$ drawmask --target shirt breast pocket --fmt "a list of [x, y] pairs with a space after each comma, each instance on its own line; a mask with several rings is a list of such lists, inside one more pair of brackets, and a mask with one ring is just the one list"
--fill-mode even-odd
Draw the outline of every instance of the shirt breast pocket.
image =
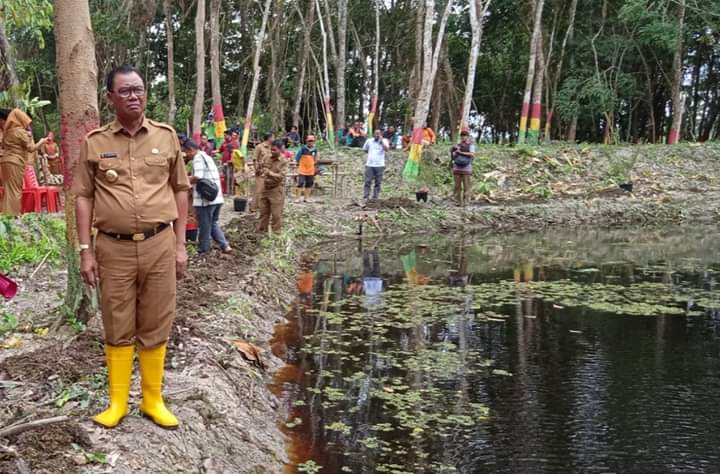
[[145, 181], [151, 184], [161, 184], [168, 181], [169, 177], [169, 161], [167, 156], [163, 155], [151, 155], [144, 158], [145, 167], [144, 176]]
[[122, 172], [121, 163], [120, 159], [115, 158], [113, 159], [103, 159], [99, 161], [98, 165], [99, 175], [101, 180], [108, 183], [115, 183], [121, 178]]

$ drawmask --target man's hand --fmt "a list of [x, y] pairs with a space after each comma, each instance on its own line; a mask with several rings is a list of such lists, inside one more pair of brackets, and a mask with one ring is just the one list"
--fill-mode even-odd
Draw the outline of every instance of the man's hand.
[[184, 278], [187, 267], [188, 258], [186, 249], [184, 243], [182, 244], [177, 244], [176, 249], [176, 276], [178, 280]]
[[82, 280], [91, 287], [95, 287], [99, 282], [99, 271], [97, 262], [94, 254], [89, 250], [85, 250], [81, 252], [80, 271]]

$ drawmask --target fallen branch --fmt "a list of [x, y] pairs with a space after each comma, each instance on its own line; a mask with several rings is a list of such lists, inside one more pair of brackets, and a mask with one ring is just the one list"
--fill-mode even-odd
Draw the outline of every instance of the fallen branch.
[[58, 416], [55, 417], [31, 421], [31, 422], [21, 424], [8, 427], [0, 430], [0, 438], [7, 437], [23, 432], [27, 430], [33, 429], [47, 425], [67, 421], [69, 418], [66, 416]]
[[383, 232], [375, 216], [369, 216], [369, 218], [371, 222], [376, 228], [379, 231], [377, 232], [383, 233]]
[[32, 280], [36, 274], [45, 263], [49, 256], [50, 256], [51, 252], [50, 251], [46, 253], [44, 257], [32, 273], [30, 277], [30, 280]]

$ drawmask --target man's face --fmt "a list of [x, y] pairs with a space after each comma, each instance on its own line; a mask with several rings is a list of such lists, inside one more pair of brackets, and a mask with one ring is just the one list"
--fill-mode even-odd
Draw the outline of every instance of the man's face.
[[190, 148], [183, 148], [185, 160], [187, 162], [193, 159], [197, 152], [197, 150]]
[[374, 135], [375, 139], [379, 141], [382, 137], [382, 132], [378, 129], [377, 128], [374, 132]]
[[466, 143], [469, 141], [470, 136], [468, 135], [463, 135], [462, 137], [462, 141]]
[[233, 141], [237, 141], [239, 137], [238, 133], [234, 132], [232, 135], [232, 139]]
[[232, 139], [232, 134], [229, 133], [225, 135], [225, 140], [226, 142], [230, 142]]
[[311, 148], [315, 146], [315, 139], [311, 139], [307, 140], [307, 145]]
[[281, 156], [282, 150], [278, 147], [274, 145], [272, 146], [271, 147], [271, 154], [273, 158], [278, 158]]
[[141, 117], [144, 113], [147, 99], [145, 89], [142, 78], [135, 72], [125, 74], [119, 73], [114, 76], [112, 91], [107, 91], [107, 98], [108, 102], [113, 108], [117, 117], [121, 119], [130, 120], [135, 120]]
[[389, 133], [394, 134], [395, 132], [395, 128], [391, 126], [391, 127], [388, 128]]
[[208, 143], [208, 138], [205, 136], [201, 136], [201, 143], [204, 145]]

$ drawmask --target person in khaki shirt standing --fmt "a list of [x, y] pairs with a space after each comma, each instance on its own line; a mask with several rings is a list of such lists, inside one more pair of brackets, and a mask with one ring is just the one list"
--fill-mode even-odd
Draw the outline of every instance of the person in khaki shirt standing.
[[[182, 277], [186, 268], [185, 231], [188, 208], [189, 183], [176, 133], [171, 126], [145, 118], [146, 90], [142, 75], [133, 67], [126, 65], [114, 69], [108, 74], [106, 98], [116, 114], [113, 122], [89, 133], [81, 146], [80, 162], [74, 178], [73, 191], [77, 196], [76, 213], [81, 256], [80, 274], [87, 284], [100, 287], [109, 387], [110, 407], [93, 418], [96, 423], [109, 428], [116, 426], [128, 414], [128, 399], [133, 367], [134, 345], [138, 346], [142, 393], [140, 412], [163, 428], [176, 428], [180, 423], [165, 406], [161, 394], [167, 341], [175, 315], [176, 299], [176, 277]], [[92, 213], [98, 233], [94, 251], [91, 245]]]
[[260, 198], [259, 205], [260, 217], [257, 229], [257, 233], [267, 233], [271, 218], [272, 218], [272, 229], [275, 234], [281, 232], [282, 212], [284, 204], [285, 186], [285, 179], [287, 172], [287, 161], [283, 158], [282, 153], [284, 149], [284, 142], [281, 140], [274, 140], [270, 149], [271, 154], [268, 160], [264, 162], [262, 177], [264, 181], [264, 186]]
[[274, 136], [272, 133], [265, 133], [263, 136], [263, 141], [256, 146], [253, 153], [253, 165], [255, 173], [255, 185], [254, 198], [251, 204], [251, 210], [259, 210], [259, 207], [263, 190], [264, 180], [263, 176], [264, 168], [269, 160], [271, 155], [270, 151]]

